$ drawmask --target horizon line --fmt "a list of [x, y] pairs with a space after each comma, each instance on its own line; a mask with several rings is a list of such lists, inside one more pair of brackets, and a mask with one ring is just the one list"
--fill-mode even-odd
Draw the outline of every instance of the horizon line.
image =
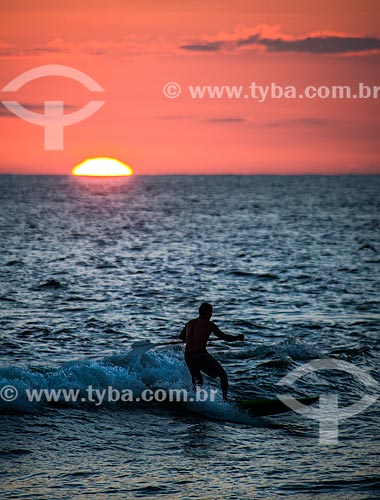
[[339, 176], [376, 176], [380, 175], [380, 171], [378, 172], [364, 172], [362, 173], [358, 172], [336, 173], [320, 173], [316, 172], [310, 173], [195, 173], [183, 173], [139, 174], [135, 173], [130, 176], [75, 176], [70, 173], [65, 174], [47, 173], [24, 173], [0, 172], [0, 176], [35, 176], [74, 177], [80, 177], [102, 179], [129, 178], [134, 177], [148, 177], [193, 176], [211, 177], [222, 176], [239, 176], [243, 177], [252, 176], [279, 176], [284, 177], [288, 176], [290, 177], [303, 176], [307, 177], [314, 176], [324, 176], [328, 177]]

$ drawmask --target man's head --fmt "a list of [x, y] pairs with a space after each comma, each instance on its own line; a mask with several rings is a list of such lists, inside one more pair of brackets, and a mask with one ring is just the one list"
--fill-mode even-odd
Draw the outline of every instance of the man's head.
[[212, 305], [206, 302], [204, 302], [200, 305], [199, 310], [199, 316], [205, 317], [208, 319], [210, 319], [212, 315], [213, 311], [213, 309]]

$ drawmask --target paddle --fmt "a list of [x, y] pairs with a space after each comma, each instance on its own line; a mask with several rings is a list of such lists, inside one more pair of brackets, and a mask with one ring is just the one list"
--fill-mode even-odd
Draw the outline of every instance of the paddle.
[[132, 350], [132, 354], [137, 355], [141, 355], [153, 348], [168, 345], [172, 345], [183, 344], [183, 340], [175, 340], [157, 343], [151, 343], [153, 342], [142, 340], [144, 341], [138, 341], [134, 342], [131, 346]]

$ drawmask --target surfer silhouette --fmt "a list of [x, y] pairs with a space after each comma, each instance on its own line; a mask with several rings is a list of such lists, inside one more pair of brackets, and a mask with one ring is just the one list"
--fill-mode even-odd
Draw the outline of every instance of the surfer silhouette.
[[222, 332], [214, 322], [210, 321], [213, 311], [212, 305], [204, 301], [199, 308], [199, 317], [191, 320], [187, 323], [179, 335], [179, 339], [186, 343], [185, 354], [185, 361], [192, 377], [192, 381], [194, 386], [203, 384], [203, 378], [201, 372], [213, 378], [220, 378], [221, 387], [224, 401], [228, 401], [228, 378], [226, 372], [220, 364], [206, 349], [210, 335], [213, 333], [219, 338], [227, 342], [231, 342], [244, 340], [244, 335], [229, 335]]

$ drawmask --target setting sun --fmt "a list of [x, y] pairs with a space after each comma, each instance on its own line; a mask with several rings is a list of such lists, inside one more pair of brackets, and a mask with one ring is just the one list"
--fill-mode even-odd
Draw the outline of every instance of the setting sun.
[[105, 157], [98, 157], [94, 158], [89, 158], [80, 163], [73, 168], [72, 174], [76, 176], [97, 176], [106, 177], [113, 176], [111, 177], [122, 176], [129, 176], [133, 174], [132, 168], [117, 159]]

